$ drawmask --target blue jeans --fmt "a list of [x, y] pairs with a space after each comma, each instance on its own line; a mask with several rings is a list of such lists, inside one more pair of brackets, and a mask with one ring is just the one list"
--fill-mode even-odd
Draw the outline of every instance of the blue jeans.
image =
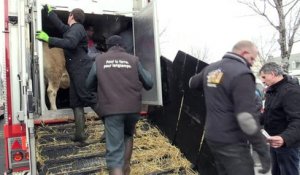
[[299, 171], [299, 175], [300, 173], [300, 148], [298, 148], [298, 153], [299, 157], [298, 155], [299, 159], [299, 165], [298, 167]]
[[104, 119], [106, 142], [106, 161], [108, 169], [121, 168], [124, 166], [124, 159], [125, 147], [124, 142], [129, 138], [133, 137], [134, 132], [135, 130], [135, 126], [140, 117], [139, 114], [119, 114], [115, 115], [105, 116]]
[[229, 144], [214, 142], [206, 140], [209, 147], [214, 157], [218, 174], [219, 175], [253, 175], [255, 174], [254, 169], [254, 163], [250, 153], [250, 148], [249, 144], [245, 143], [239, 143]]
[[297, 148], [289, 148], [284, 147], [280, 148], [272, 148], [270, 149], [271, 153], [272, 163], [272, 175], [299, 175], [299, 149]]

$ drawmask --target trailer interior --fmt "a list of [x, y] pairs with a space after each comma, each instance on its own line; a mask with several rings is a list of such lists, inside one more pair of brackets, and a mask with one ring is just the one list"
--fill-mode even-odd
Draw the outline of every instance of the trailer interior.
[[[94, 34], [93, 39], [97, 46], [97, 49], [102, 52], [106, 52], [107, 50], [105, 40], [109, 37], [113, 35], [119, 35], [123, 37], [125, 41], [125, 48], [128, 52], [133, 54], [134, 50], [133, 49], [132, 22], [132, 18], [130, 17], [119, 15], [101, 14], [103, 15], [97, 14], [86, 14], [85, 18], [84, 27], [86, 28], [90, 26], [94, 28], [95, 33]], [[42, 27], [45, 32], [50, 36], [55, 37], [62, 37], [62, 36], [53, 25], [49, 20], [46, 15], [42, 13]], [[68, 96], [68, 90], [59, 89], [57, 99], [57, 105], [58, 109], [67, 108], [69, 103]], [[62, 21], [67, 24], [69, 13], [68, 11], [54, 11]], [[47, 107], [49, 108], [49, 101], [46, 94], [45, 96], [46, 102]]]

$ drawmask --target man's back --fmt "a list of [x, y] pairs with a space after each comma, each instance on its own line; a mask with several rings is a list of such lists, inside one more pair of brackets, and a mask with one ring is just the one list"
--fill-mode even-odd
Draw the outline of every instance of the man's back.
[[[235, 99], [234, 94], [240, 94], [247, 95], [251, 93], [251, 89], [249, 91], [242, 91], [236, 87], [238, 81], [242, 81], [243, 77], [242, 75], [247, 75], [246, 79], [250, 77], [250, 81], [246, 83], [248, 83], [249, 88], [253, 88], [253, 93], [255, 86], [253, 77], [251, 81], [252, 74], [250, 70], [244, 62], [236, 57], [236, 55], [232, 54], [226, 54], [221, 61], [215, 63], [210, 65], [205, 69], [204, 74], [204, 84], [204, 91], [206, 99], [207, 114], [206, 123], [206, 138], [215, 141], [225, 143], [230, 143], [247, 142], [244, 134], [237, 123], [236, 114], [242, 108], [244, 112], [249, 112], [253, 114], [255, 107], [254, 102], [253, 105], [247, 106], [248, 103], [241, 101], [237, 105]], [[251, 95], [254, 97], [254, 94]]]
[[108, 52], [100, 55], [96, 58], [96, 62], [98, 83], [98, 87], [99, 91], [98, 96], [100, 100], [101, 112], [102, 115], [109, 115], [117, 113], [138, 113], [140, 109], [141, 105], [141, 96], [142, 84], [139, 79], [138, 68], [138, 58], [126, 53], [124, 49], [119, 47], [112, 47]]

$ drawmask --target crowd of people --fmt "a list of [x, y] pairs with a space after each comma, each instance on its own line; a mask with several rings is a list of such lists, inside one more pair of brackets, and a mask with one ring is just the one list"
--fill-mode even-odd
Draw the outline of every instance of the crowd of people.
[[[256, 91], [255, 77], [250, 68], [259, 54], [257, 47], [251, 41], [243, 40], [236, 43], [231, 51], [226, 53], [221, 60], [207, 66], [199, 73], [191, 77], [189, 84], [190, 88], [199, 90], [204, 92], [206, 108], [205, 139], [214, 157], [217, 170], [219, 175], [255, 175], [254, 163], [250, 153], [251, 146], [257, 152], [262, 166], [259, 172], [264, 173], [271, 171], [272, 175], [299, 175], [300, 119], [300, 86], [289, 78], [277, 63], [267, 63], [263, 65], [259, 72], [260, 79], [267, 87], [264, 97]], [[130, 174], [130, 162], [133, 144], [133, 136], [136, 124], [139, 119], [139, 113], [141, 109], [141, 93], [142, 89], [150, 90], [153, 85], [153, 79], [150, 73], [141, 64], [138, 57], [126, 52], [124, 48], [124, 42], [122, 37], [118, 35], [113, 35], [106, 40], [107, 52], [98, 51], [92, 37], [95, 29], [91, 26], [85, 29], [83, 25], [85, 16], [83, 11], [78, 8], [72, 10], [69, 15], [67, 25], [62, 22], [49, 6], [45, 5], [44, 10], [53, 24], [62, 34], [62, 38], [52, 37], [41, 31], [37, 31], [36, 35], [37, 39], [48, 43], [50, 47], [58, 47], [64, 49], [67, 69], [71, 79], [70, 90], [70, 105], [74, 112], [75, 128], [74, 141], [84, 143], [87, 137], [84, 132], [85, 124], [83, 107], [90, 106], [103, 119], [105, 128], [106, 154], [107, 166], [111, 175]], [[266, 136], [261, 133], [262, 128], [271, 136]], [[266, 101], [262, 111], [262, 96]]]
[[[258, 154], [261, 164], [260, 173], [267, 173], [271, 169], [272, 175], [299, 175], [299, 157], [300, 137], [299, 133], [300, 129], [300, 89], [299, 82], [284, 74], [281, 67], [277, 64], [273, 62], [267, 63], [263, 65], [259, 72], [259, 76], [263, 84], [267, 86], [265, 95], [259, 94], [256, 88], [255, 77], [250, 68], [258, 55], [258, 50], [254, 43], [247, 41], [240, 41], [234, 45], [231, 52], [226, 53], [220, 61], [211, 64], [190, 79], [189, 86], [194, 89], [199, 89], [204, 92], [207, 112], [206, 116], [205, 133], [206, 140], [214, 156], [217, 169], [219, 175], [238, 175], [240, 174], [255, 175], [253, 160], [250, 153], [250, 145], [252, 145], [254, 151]], [[265, 102], [263, 110], [262, 109], [262, 96]], [[262, 131], [268, 134], [262, 135]]]

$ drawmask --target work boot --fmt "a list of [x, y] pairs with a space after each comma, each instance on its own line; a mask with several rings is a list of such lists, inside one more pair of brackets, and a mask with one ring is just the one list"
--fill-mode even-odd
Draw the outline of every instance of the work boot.
[[90, 106], [97, 115], [99, 118], [100, 119], [102, 120], [103, 119], [101, 115], [100, 114], [100, 110], [97, 103], [94, 104]]
[[73, 141], [78, 142], [84, 142], [87, 138], [87, 137], [84, 130], [85, 128], [85, 120], [83, 107], [75, 107], [77, 108], [73, 108], [75, 123], [75, 132]]
[[109, 175], [124, 175], [123, 172], [124, 171], [120, 168], [113, 168], [115, 169], [111, 169], [109, 172]]
[[129, 175], [131, 170], [130, 166], [130, 162], [132, 153], [133, 145], [133, 137], [128, 137], [130, 138], [125, 139], [125, 144], [124, 142], [125, 146], [124, 159], [124, 165], [123, 169], [124, 175]]
[[106, 139], [105, 134], [105, 130], [100, 137], [100, 143], [105, 143], [105, 137]]
[[[105, 143], [106, 142], [105, 139], [106, 138], [105, 133], [105, 129], [100, 137], [100, 143]], [[101, 118], [101, 119], [103, 123], [104, 126], [105, 122], [104, 118]]]

